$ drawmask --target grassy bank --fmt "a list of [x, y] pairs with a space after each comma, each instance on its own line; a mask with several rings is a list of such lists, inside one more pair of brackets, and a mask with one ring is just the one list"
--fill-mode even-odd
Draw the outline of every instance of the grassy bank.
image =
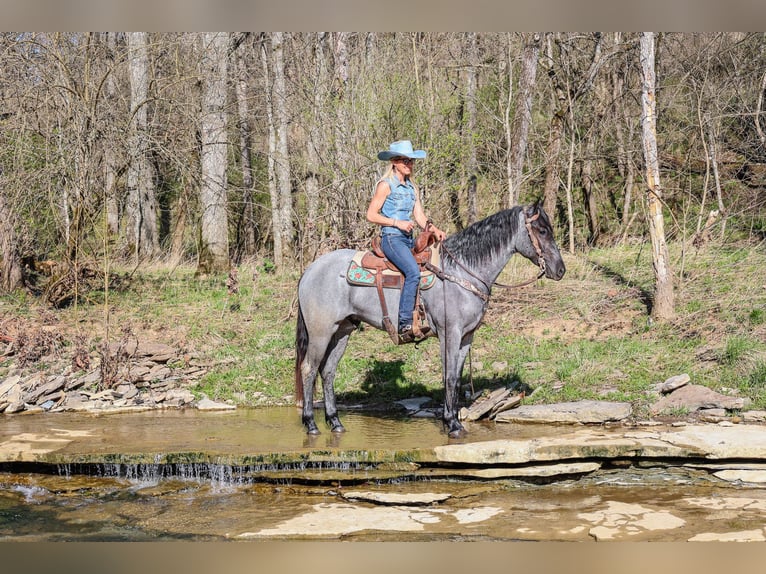
[[[639, 413], [649, 404], [651, 386], [676, 374], [689, 373], [693, 382], [721, 392], [751, 398], [751, 408], [766, 408], [766, 250], [763, 245], [712, 246], [682, 253], [678, 245], [671, 245], [673, 268], [679, 278], [676, 285], [676, 318], [667, 324], [652, 324], [648, 317], [653, 281], [648, 244], [592, 251], [586, 256], [564, 256], [569, 270], [563, 282], [544, 281], [513, 291], [496, 288], [483, 326], [478, 331], [464, 377], [466, 388], [477, 390], [519, 381], [530, 388], [527, 404], [587, 399], [631, 401]], [[140, 340], [152, 340], [177, 345], [208, 365], [209, 371], [194, 391], [216, 400], [230, 400], [244, 407], [292, 401], [294, 358], [295, 294], [299, 273], [276, 275], [254, 264], [239, 268], [239, 293], [229, 294], [225, 277], [195, 278], [192, 267], [142, 269], [123, 281], [123, 288], [109, 291], [106, 304], [104, 291], [91, 291], [70, 308], [55, 311], [43, 307], [35, 298], [19, 293], [0, 300], [3, 321], [56, 324], [63, 342], [55, 352], [64, 357], [79, 344], [94, 353], [103, 339], [116, 340], [127, 331]], [[433, 338], [418, 346], [394, 347], [383, 332], [364, 326], [352, 338], [339, 370], [335, 389], [342, 403], [381, 403], [412, 396], [442, 397], [438, 342]], [[513, 258], [499, 279], [510, 284], [530, 277], [536, 270], [525, 259]], [[49, 362], [45, 357], [30, 367], [45, 370]], [[11, 358], [0, 366], [6, 373]]]

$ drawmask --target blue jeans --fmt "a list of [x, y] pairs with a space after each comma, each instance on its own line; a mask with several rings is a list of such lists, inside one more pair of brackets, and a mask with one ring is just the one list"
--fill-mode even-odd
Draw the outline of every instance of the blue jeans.
[[396, 266], [402, 273], [404, 277], [404, 282], [399, 301], [398, 326], [413, 325], [413, 313], [420, 277], [420, 269], [411, 251], [414, 241], [412, 237], [399, 232], [383, 234], [381, 240], [381, 247], [388, 260]]

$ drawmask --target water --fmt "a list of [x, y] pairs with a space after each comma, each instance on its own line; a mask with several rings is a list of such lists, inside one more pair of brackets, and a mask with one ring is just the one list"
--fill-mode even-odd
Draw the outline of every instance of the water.
[[[713, 478], [707, 471], [656, 464], [604, 468], [594, 473], [551, 480], [457, 480], [438, 473], [408, 471], [420, 449], [450, 443], [437, 420], [409, 419], [351, 412], [342, 417], [349, 432], [339, 436], [327, 432], [313, 439], [305, 436], [295, 408], [271, 408], [220, 413], [174, 411], [92, 416], [61, 413], [4, 417], [0, 435], [0, 518], [0, 541], [311, 540], [525, 540], [588, 541], [597, 540], [674, 541], [714, 535], [752, 539], [766, 538], [766, 491], [755, 486], [732, 485]], [[473, 424], [469, 440], [534, 437], [567, 430], [536, 426]], [[443, 502], [372, 502], [371, 497], [447, 495]], [[366, 459], [396, 453], [389, 462], [370, 464]], [[35, 453], [19, 463], [17, 452]]]

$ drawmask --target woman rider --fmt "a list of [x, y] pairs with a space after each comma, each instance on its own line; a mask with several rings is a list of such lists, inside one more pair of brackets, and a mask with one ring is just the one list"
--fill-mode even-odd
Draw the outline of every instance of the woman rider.
[[[420, 269], [411, 251], [414, 245], [413, 232], [416, 223], [423, 230], [430, 222], [424, 212], [419, 196], [418, 189], [410, 179], [413, 169], [414, 160], [426, 158], [425, 150], [413, 150], [412, 143], [408, 140], [392, 142], [389, 149], [378, 154], [380, 160], [390, 160], [390, 165], [385, 173], [378, 181], [366, 215], [368, 221], [381, 226], [381, 247], [388, 260], [400, 270], [404, 277], [404, 283], [400, 296], [398, 318], [398, 332], [400, 343], [408, 343], [415, 339], [412, 324], [418, 286], [420, 278]], [[439, 241], [444, 239], [445, 233], [431, 224], [431, 229]]]

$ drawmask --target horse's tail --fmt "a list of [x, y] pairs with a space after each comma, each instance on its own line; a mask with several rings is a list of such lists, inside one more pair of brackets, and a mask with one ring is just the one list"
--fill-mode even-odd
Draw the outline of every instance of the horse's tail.
[[295, 394], [296, 404], [299, 408], [303, 407], [303, 397], [304, 385], [302, 373], [302, 365], [305, 358], [308, 346], [309, 338], [304, 317], [300, 305], [298, 301], [298, 312], [296, 330], [296, 346], [295, 379]]

